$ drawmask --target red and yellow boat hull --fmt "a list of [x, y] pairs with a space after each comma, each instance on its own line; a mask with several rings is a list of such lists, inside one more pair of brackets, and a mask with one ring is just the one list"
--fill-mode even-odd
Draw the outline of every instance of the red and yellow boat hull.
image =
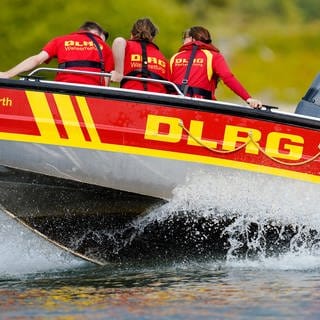
[[85, 89], [76, 86], [43, 84], [10, 80], [0, 85], [0, 139], [1, 151], [0, 164], [100, 185], [113, 188], [168, 198], [174, 187], [185, 182], [184, 177], [193, 170], [205, 170], [209, 172], [213, 167], [226, 168], [304, 181], [315, 184], [320, 184], [320, 120], [290, 114], [257, 110], [219, 102], [204, 101], [176, 96], [150, 94], [113, 88], [101, 88]]

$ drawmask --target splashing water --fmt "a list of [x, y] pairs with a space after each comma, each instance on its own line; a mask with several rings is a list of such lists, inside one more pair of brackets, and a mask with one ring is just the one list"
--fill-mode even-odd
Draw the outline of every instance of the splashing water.
[[[296, 181], [286, 180], [271, 176], [233, 172], [227, 176], [225, 172], [211, 177], [201, 174], [190, 177], [188, 187], [176, 188], [175, 193], [174, 205], [179, 211], [179, 206], [187, 211], [191, 209], [205, 215], [210, 215], [213, 211], [208, 209], [214, 207], [216, 211], [225, 216], [236, 216], [233, 222], [225, 228], [224, 233], [229, 236], [230, 249], [227, 256], [228, 260], [237, 259], [237, 250], [245, 245], [247, 257], [251, 256], [249, 251], [258, 252], [261, 259], [266, 257], [266, 236], [272, 226], [278, 226], [276, 244], [285, 239], [288, 226], [292, 232], [288, 249], [291, 254], [303, 254], [320, 255], [319, 244], [320, 219], [318, 202], [320, 194], [320, 189], [317, 185]], [[252, 235], [252, 224], [255, 224], [255, 234]]]
[[[114, 244], [113, 250], [115, 254], [121, 252], [125, 247], [129, 247], [154, 224], [167, 225], [166, 232], [176, 232], [176, 236], [185, 242], [194, 240], [193, 245], [198, 246], [200, 254], [205, 241], [214, 241], [205, 232], [212, 232], [215, 224], [225, 222], [220, 236], [228, 239], [227, 261], [231, 263], [239, 260], [239, 256], [248, 260], [254, 258], [262, 261], [268, 258], [277, 259], [280, 255], [284, 257], [288, 254], [292, 256], [300, 256], [304, 255], [316, 257], [317, 262], [320, 255], [320, 219], [318, 201], [320, 194], [320, 189], [318, 185], [270, 176], [232, 171], [228, 173], [217, 170], [215, 174], [199, 173], [189, 176], [185, 185], [175, 188], [172, 199], [166, 204], [137, 219], [124, 229], [115, 231], [105, 230], [109, 240]], [[178, 230], [173, 226], [175, 221], [182, 216]], [[157, 230], [148, 233], [154, 235]], [[172, 230], [167, 227], [172, 223]], [[143, 241], [149, 241], [145, 236]], [[182, 223], [185, 227], [182, 232]], [[163, 237], [168, 238], [168, 234]], [[217, 244], [212, 242], [212, 246]]]
[[[301, 261], [314, 265], [320, 265], [320, 219], [318, 203], [320, 192], [318, 185], [270, 176], [234, 171], [216, 170], [213, 174], [201, 172], [194, 173], [187, 178], [187, 183], [174, 189], [172, 199], [167, 203], [134, 220], [129, 224], [116, 230], [88, 231], [95, 242], [103, 244], [99, 247], [106, 251], [105, 258], [124, 255], [137, 259], [157, 255], [161, 259], [169, 253], [174, 257], [178, 256], [177, 250], [181, 250], [180, 257], [196, 254], [196, 256], [208, 258], [207, 251], [211, 254], [222, 249], [225, 249], [226, 262], [232, 266], [240, 267], [244, 264], [248, 266], [260, 265], [268, 268], [276, 263], [282, 268], [286, 268], [289, 261], [299, 268]], [[0, 232], [0, 273], [13, 272], [35, 272], [41, 270], [79, 266], [82, 262], [32, 234], [9, 219], [0, 216], [1, 227]], [[73, 249], [81, 246], [82, 238], [73, 243]]]
[[74, 257], [52, 244], [41, 238], [34, 233], [18, 223], [1, 211], [0, 212], [0, 276], [16, 275], [56, 270], [82, 266], [84, 263], [83, 261]]

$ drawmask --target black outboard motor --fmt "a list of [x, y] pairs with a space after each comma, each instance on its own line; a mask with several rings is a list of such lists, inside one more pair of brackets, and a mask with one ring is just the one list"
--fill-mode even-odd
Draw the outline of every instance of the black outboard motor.
[[310, 116], [316, 117], [320, 118], [320, 75], [319, 73], [316, 77], [308, 90], [297, 106], [295, 113]]

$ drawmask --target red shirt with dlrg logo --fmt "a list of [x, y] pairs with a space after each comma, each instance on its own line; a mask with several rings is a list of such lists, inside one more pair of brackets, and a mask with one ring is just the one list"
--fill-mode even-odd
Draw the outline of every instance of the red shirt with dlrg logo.
[[[59, 66], [65, 63], [74, 62], [75, 66], [80, 61], [85, 66], [77, 66], [65, 67], [66, 70], [80, 70], [98, 72], [102, 72], [101, 67], [101, 62], [98, 50], [92, 40], [87, 36], [88, 31], [81, 31], [54, 38], [44, 46], [43, 50], [49, 54], [50, 58], [46, 61], [47, 63], [53, 58], [57, 58]], [[55, 80], [58, 81], [86, 84], [99, 85], [105, 85], [103, 78], [99, 76], [79, 74], [65, 72], [61, 72], [56, 75]], [[97, 35], [93, 34], [101, 49], [104, 62], [104, 72], [111, 72], [114, 68], [114, 64], [112, 52], [109, 46]]]
[[[160, 80], [165, 80], [167, 81], [170, 77], [170, 70], [168, 61], [155, 44], [150, 42], [146, 42], [147, 70], [147, 75], [143, 75], [142, 68], [142, 63], [143, 59], [142, 54], [142, 46], [141, 41], [131, 40], [127, 40], [125, 52], [124, 71], [124, 76], [130, 76], [143, 77]], [[144, 86], [143, 81], [135, 80], [127, 80], [123, 79], [121, 83], [122, 88], [138, 90], [142, 90], [154, 92], [166, 93], [167, 91], [164, 85], [158, 83], [146, 82]]]
[[210, 44], [207, 44], [200, 41], [192, 41], [194, 42], [189, 42], [183, 45], [175, 55], [170, 59], [171, 77], [171, 81], [180, 86], [181, 86], [187, 70], [188, 63], [192, 50], [194, 44], [198, 46], [192, 65], [188, 80], [188, 86], [194, 89], [195, 94], [191, 95], [198, 98], [205, 98], [200, 94], [203, 90], [209, 93], [210, 98], [214, 100], [216, 99], [215, 92], [219, 78], [233, 91], [245, 101], [251, 96], [231, 72], [223, 56], [215, 47]]

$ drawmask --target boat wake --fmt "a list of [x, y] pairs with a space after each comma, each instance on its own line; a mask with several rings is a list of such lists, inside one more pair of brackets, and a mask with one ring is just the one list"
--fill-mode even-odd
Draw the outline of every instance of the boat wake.
[[202, 173], [197, 173], [188, 178], [188, 184], [174, 189], [174, 195], [171, 201], [138, 218], [121, 228], [95, 231], [91, 230], [83, 237], [74, 242], [74, 250], [83, 247], [89, 248], [86, 254], [97, 256], [106, 261], [143, 260], [174, 260], [221, 258], [230, 262], [242, 259], [261, 259], [289, 254], [299, 255], [304, 254], [315, 256], [320, 255], [320, 223], [318, 201], [320, 194], [314, 185], [297, 181], [286, 181], [276, 177], [251, 175], [242, 173], [238, 176], [233, 172], [229, 174], [225, 173], [212, 176]]
[[[121, 226], [115, 225], [102, 229], [91, 228], [80, 236], [74, 237], [70, 236], [64, 245], [73, 250], [101, 263], [116, 262], [149, 262], [156, 263], [218, 260], [223, 261], [237, 267], [263, 265], [267, 267], [277, 262], [287, 267], [287, 260], [293, 261], [295, 258], [301, 265], [301, 259], [306, 263], [320, 265], [320, 219], [318, 201], [320, 194], [314, 185], [297, 181], [286, 181], [276, 177], [238, 174], [234, 172], [224, 173], [216, 172], [214, 176], [199, 172], [189, 177], [186, 185], [177, 187], [174, 191], [172, 199], [166, 203], [149, 210], [149, 212]], [[47, 242], [8, 217], [1, 216], [0, 273], [11, 272], [34, 272], [41, 270], [79, 266], [83, 262], [52, 244]]]

